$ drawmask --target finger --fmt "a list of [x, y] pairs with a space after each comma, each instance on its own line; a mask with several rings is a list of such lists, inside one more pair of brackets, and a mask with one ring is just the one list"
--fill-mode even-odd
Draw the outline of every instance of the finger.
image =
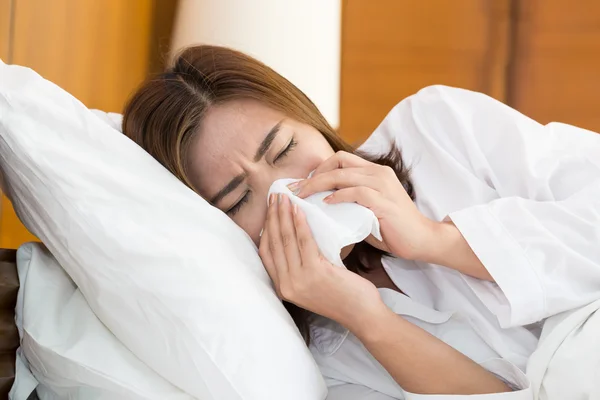
[[298, 197], [305, 198], [313, 194], [321, 192], [340, 189], [357, 186], [363, 186], [370, 187], [376, 190], [380, 190], [382, 186], [379, 179], [372, 174], [372, 169], [357, 167], [355, 168], [337, 169], [323, 173], [305, 180], [301, 184], [299, 189], [296, 194]]
[[[353, 187], [339, 190], [326, 197], [323, 201], [328, 204], [347, 203], [356, 203], [370, 209], [374, 213], [377, 218], [381, 218], [383, 213], [383, 208], [388, 201], [382, 197], [380, 193], [367, 187]], [[365, 240], [372, 246], [384, 251], [389, 251], [384, 242], [378, 240], [370, 234]]]
[[269, 234], [268, 243], [269, 251], [272, 257], [275, 266], [277, 270], [277, 275], [280, 282], [286, 279], [288, 267], [286, 257], [283, 248], [281, 233], [280, 228], [279, 209], [281, 196], [276, 194], [272, 200], [271, 198], [271, 204], [268, 211], [268, 219], [267, 221]]
[[317, 167], [313, 173], [313, 176], [329, 171], [342, 168], [363, 167], [372, 165], [374, 164], [354, 154], [342, 151], [338, 151], [335, 155], [332, 156], [326, 160]]
[[291, 270], [297, 268], [301, 267], [301, 259], [298, 247], [295, 228], [293, 220], [292, 205], [289, 197], [285, 195], [281, 195], [282, 199], [279, 205], [278, 215], [280, 223], [281, 241], [287, 262], [288, 269], [292, 274]]
[[301, 209], [297, 208], [294, 217], [294, 225], [296, 230], [296, 234], [299, 252], [302, 260], [302, 264], [304, 267], [314, 265], [320, 256], [320, 252], [310, 228], [307, 222], [305, 214], [303, 213]]
[[379, 192], [371, 188], [364, 186], [354, 186], [356, 187], [344, 188], [336, 191], [322, 200], [328, 204], [349, 203], [356, 203], [373, 210], [373, 209], [380, 208], [384, 200]]
[[268, 241], [269, 232], [268, 234], [268, 229], [265, 228], [259, 242], [259, 255], [267, 272], [274, 284], [277, 289], [278, 285], [278, 281], [277, 270], [274, 263], [269, 248]]

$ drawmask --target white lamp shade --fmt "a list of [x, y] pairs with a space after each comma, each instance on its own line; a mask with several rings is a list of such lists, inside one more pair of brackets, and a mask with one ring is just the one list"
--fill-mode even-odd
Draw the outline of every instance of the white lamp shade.
[[175, 52], [186, 46], [197, 44], [209, 44], [226, 46], [239, 50], [256, 58], [268, 65], [293, 83], [311, 99], [335, 129], [339, 126], [340, 78], [341, 7], [340, 0], [180, 0], [173, 36], [172, 50]]

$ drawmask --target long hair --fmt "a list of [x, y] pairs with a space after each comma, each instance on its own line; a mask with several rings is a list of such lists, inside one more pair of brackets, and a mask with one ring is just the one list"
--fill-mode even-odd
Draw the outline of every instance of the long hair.
[[[175, 58], [173, 64], [162, 73], [149, 79], [141, 85], [125, 107], [122, 132], [137, 143], [186, 185], [195, 190], [190, 181], [188, 172], [190, 144], [201, 123], [206, 112], [212, 106], [240, 98], [253, 99], [282, 112], [291, 118], [316, 128], [335, 151], [357, 152], [336, 133], [313, 103], [304, 93], [282, 76], [261, 62], [243, 53], [224, 47], [201, 45], [185, 49]], [[388, 154], [375, 157], [363, 154], [358, 155], [373, 162], [392, 167], [410, 196], [414, 197], [413, 188], [399, 150], [393, 145]], [[381, 256], [385, 253], [363, 242], [356, 245], [351, 253], [344, 261], [347, 268], [356, 273], [369, 271], [368, 260]], [[291, 303], [283, 302], [308, 345], [310, 341], [310, 313]]]

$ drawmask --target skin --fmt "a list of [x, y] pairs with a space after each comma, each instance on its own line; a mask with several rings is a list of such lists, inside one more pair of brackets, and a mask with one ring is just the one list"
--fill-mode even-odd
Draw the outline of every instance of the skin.
[[[392, 312], [383, 302], [373, 282], [349, 271], [332, 265], [321, 256], [302, 212], [294, 208], [286, 196], [276, 196], [266, 200], [271, 183], [280, 178], [305, 178], [311, 171], [316, 170], [312, 177], [291, 188], [300, 197], [327, 190], [337, 190], [326, 200], [331, 203], [355, 202], [371, 209], [379, 219], [384, 242], [369, 238], [370, 243], [399, 257], [442, 265], [481, 279], [493, 280], [453, 223], [431, 221], [419, 212], [391, 169], [371, 163], [354, 155], [342, 152], [335, 153], [321, 134], [314, 128], [289, 118], [284, 114], [253, 100], [238, 100], [210, 107], [192, 145], [190, 165], [192, 183], [203, 197], [228, 214], [259, 245], [259, 253], [280, 297], [308, 310], [339, 322], [355, 334], [402, 387], [409, 392], [427, 394], [477, 394], [510, 391], [503, 382], [453, 348]], [[266, 136], [273, 136], [270, 146], [263, 146]], [[265, 149], [263, 157], [257, 157], [260, 147]], [[233, 190], [222, 191], [227, 185]]]
[[[247, 174], [247, 178], [237, 187], [221, 199], [212, 204], [226, 212], [234, 206], [246, 195], [245, 203], [237, 210], [233, 210], [227, 213], [247, 233], [258, 246], [267, 211], [267, 193], [272, 183], [279, 178], [304, 178], [324, 161], [335, 154], [328, 143], [316, 129], [288, 118], [282, 113], [251, 100], [240, 100], [213, 107], [208, 110], [192, 148], [191, 171], [191, 181], [204, 198], [213, 199], [220, 190], [235, 177], [242, 174]], [[266, 135], [279, 124], [279, 130], [263, 158], [256, 162], [255, 155]], [[287, 153], [283, 153], [293, 139], [295, 143]]]

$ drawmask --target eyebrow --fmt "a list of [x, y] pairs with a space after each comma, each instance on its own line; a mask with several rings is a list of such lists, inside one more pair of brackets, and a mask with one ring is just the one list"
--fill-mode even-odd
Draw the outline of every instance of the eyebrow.
[[[275, 138], [279, 132], [282, 124], [283, 120], [281, 120], [269, 131], [261, 143], [254, 157], [254, 162], [257, 162], [262, 159], [271, 146]], [[211, 197], [210, 203], [214, 205], [216, 204], [226, 196], [233, 191], [243, 182], [246, 177], [246, 174], [241, 174], [235, 177], [212, 198]]]
[[214, 205], [216, 204], [226, 196], [234, 190], [243, 182], [246, 177], [246, 174], [241, 174], [236, 176], [210, 200], [210, 203]]
[[254, 157], [254, 162], [258, 162], [266, 153], [272, 144], [281, 127], [283, 120], [281, 120], [270, 130], [263, 140], [258, 149]]

